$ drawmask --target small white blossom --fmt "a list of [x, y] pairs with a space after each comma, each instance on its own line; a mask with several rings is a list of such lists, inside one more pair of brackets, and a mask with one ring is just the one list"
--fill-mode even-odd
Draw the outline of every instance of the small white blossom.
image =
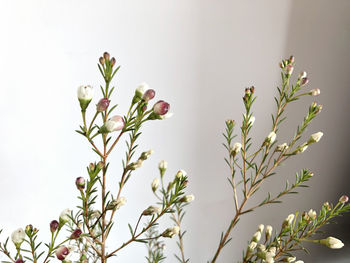
[[314, 89], [310, 90], [310, 95], [315, 96], [321, 95], [320, 94], [320, 89], [316, 88], [318, 89]]
[[180, 230], [179, 226], [174, 226], [174, 227], [166, 229], [162, 234], [163, 237], [167, 237], [171, 238], [175, 235], [178, 235], [180, 231]]
[[14, 231], [11, 235], [12, 242], [14, 243], [16, 247], [18, 247], [22, 244], [25, 239], [25, 235], [26, 235], [24, 230], [22, 228], [18, 228], [18, 229]]
[[253, 241], [249, 244], [248, 249], [250, 251], [252, 251], [256, 248], [257, 244], [257, 243]]
[[265, 225], [262, 224], [258, 225], [258, 230], [259, 232], [263, 232], [264, 228], [264, 226]]
[[317, 214], [315, 210], [311, 209], [310, 209], [308, 213], [308, 215], [312, 220], [316, 219]]
[[160, 160], [159, 167], [158, 165], [159, 169], [163, 169], [166, 170], [168, 166], [168, 163], [166, 161], [162, 160], [161, 162]]
[[266, 263], [272, 263], [276, 262], [274, 260], [275, 254], [271, 252], [266, 252], [265, 257], [265, 259]]
[[236, 154], [241, 151], [242, 145], [242, 144], [237, 142], [235, 143], [234, 144], [232, 150], [233, 153]]
[[288, 260], [286, 261], [290, 263], [295, 261], [296, 259], [296, 257], [287, 257], [286, 260]]
[[136, 90], [137, 95], [140, 97], [142, 97], [145, 91], [149, 89], [149, 85], [146, 83], [144, 82], [140, 84], [139, 85]]
[[160, 184], [160, 182], [158, 178], [156, 178], [152, 181], [151, 188], [152, 186], [152, 190], [153, 192], [157, 190]]
[[309, 139], [307, 143], [310, 144], [317, 142], [319, 142], [323, 135], [323, 133], [322, 132], [319, 132], [312, 134]]
[[93, 89], [92, 87], [88, 85], [86, 86], [83, 85], [78, 87], [77, 94], [79, 100], [91, 101], [93, 97]]
[[293, 221], [295, 216], [294, 214], [290, 214], [284, 221], [282, 226], [283, 228], [287, 227], [291, 225]]
[[306, 143], [303, 144], [296, 149], [295, 152], [296, 154], [301, 153], [302, 153], [308, 148], [308, 144]]
[[187, 195], [182, 198], [181, 201], [187, 203], [192, 202], [195, 198], [196, 197], [192, 194], [188, 195]]
[[344, 245], [341, 240], [338, 239], [333, 237], [327, 237], [329, 238], [320, 240], [320, 243], [327, 246], [332, 249], [339, 249], [343, 247]]
[[258, 250], [262, 252], [265, 252], [266, 250], [266, 249], [265, 245], [261, 244], [258, 244], [257, 247]]
[[259, 242], [261, 238], [261, 233], [262, 232], [258, 231], [253, 235], [252, 240], [252, 241], [257, 242]]
[[121, 208], [121, 206], [125, 205], [127, 201], [128, 200], [124, 197], [119, 197], [118, 199], [113, 201], [112, 206], [113, 204], [113, 209], [117, 210]]
[[70, 219], [71, 211], [70, 209], [66, 209], [62, 211], [59, 217], [60, 224], [62, 225], [69, 221]]
[[273, 131], [271, 131], [267, 137], [266, 136], [265, 142], [269, 144], [271, 144], [275, 141], [276, 137], [276, 133]]
[[265, 235], [267, 240], [271, 237], [273, 228], [271, 227], [273, 226], [268, 225], [266, 226]]
[[286, 143], [282, 143], [284, 144], [281, 144], [276, 147], [276, 151], [279, 152], [283, 152], [289, 148], [288, 144]]
[[147, 216], [161, 213], [162, 209], [160, 207], [154, 206], [150, 206], [145, 210], [143, 211], [143, 215]]
[[305, 78], [307, 77], [307, 73], [304, 71], [300, 73], [299, 77], [300, 79]]

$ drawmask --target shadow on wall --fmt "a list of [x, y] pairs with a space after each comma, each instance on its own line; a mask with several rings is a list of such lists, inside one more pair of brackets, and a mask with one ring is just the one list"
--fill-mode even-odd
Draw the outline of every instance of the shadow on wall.
[[[311, 166], [316, 167], [316, 177], [312, 184], [312, 190], [303, 197], [312, 198], [307, 200], [318, 201], [320, 207], [324, 201], [336, 202], [341, 194], [350, 194], [350, 177], [348, 167], [348, 152], [349, 146], [348, 133], [350, 126], [349, 118], [350, 106], [348, 99], [350, 95], [349, 75], [350, 63], [350, 54], [349, 50], [350, 44], [350, 1], [346, 0], [336, 1], [318, 0], [306, 1], [298, 0], [292, 2], [285, 55], [292, 54], [296, 57], [297, 64], [296, 69], [303, 70], [297, 65], [303, 65], [309, 74], [310, 82], [309, 88], [321, 88], [321, 96], [316, 100], [324, 105], [324, 109], [318, 120], [313, 124], [311, 129], [318, 129], [324, 132], [325, 134], [315, 155], [308, 156]], [[342, 250], [333, 250], [315, 245], [308, 246], [312, 256], [300, 253], [300, 258], [307, 262], [345, 262], [350, 262], [350, 214], [338, 220], [338, 224], [330, 226], [326, 229], [327, 233], [342, 240], [345, 246]], [[295, 116], [305, 113], [305, 108], [294, 107]], [[293, 121], [298, 122], [296, 117]]]

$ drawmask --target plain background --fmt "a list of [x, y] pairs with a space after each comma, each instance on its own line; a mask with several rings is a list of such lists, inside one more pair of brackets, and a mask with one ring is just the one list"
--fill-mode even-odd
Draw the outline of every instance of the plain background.
[[[232, 241], [224, 250], [218, 262], [234, 262], [240, 260], [242, 251], [260, 223], [272, 225], [277, 228], [289, 213], [319, 208], [324, 201], [336, 202], [341, 194], [349, 194], [348, 162], [350, 35], [350, 2], [346, 0], [328, 1], [324, 0], [292, 1], [269, 0], [240, 1], [188, 0], [166, 1], [12, 1], [6, 0], [0, 2], [0, 63], [1, 81], [0, 110], [1, 114], [0, 181], [0, 198], [1, 202], [0, 227], [6, 229], [0, 237], [2, 241], [15, 229], [30, 223], [41, 229], [40, 236], [46, 241], [49, 235], [49, 222], [57, 218], [62, 209], [78, 206], [74, 181], [77, 176], [85, 176], [85, 168], [89, 162], [97, 160], [85, 139], [74, 132], [81, 123], [79, 106], [76, 96], [76, 87], [82, 84], [91, 84], [97, 90], [93, 104], [99, 100], [98, 87], [102, 82], [96, 65], [98, 57], [108, 50], [122, 67], [115, 80], [116, 91], [112, 101], [119, 104], [116, 113], [124, 114], [138, 84], [145, 81], [157, 92], [157, 99], [164, 99], [170, 102], [174, 118], [145, 125], [139, 151], [154, 149], [155, 153], [134, 176], [122, 194], [129, 200], [117, 218], [117, 226], [108, 247], [112, 249], [128, 238], [127, 222], [134, 224], [140, 212], [148, 205], [154, 202], [149, 184], [158, 173], [157, 164], [163, 158], [169, 162], [167, 176], [171, 177], [181, 168], [187, 171], [190, 179], [189, 192], [195, 194], [197, 200], [189, 207], [184, 226], [188, 231], [185, 241], [186, 255], [194, 262], [205, 262], [212, 257], [218, 243], [221, 231], [225, 230], [233, 213], [232, 196], [226, 178], [229, 172], [223, 160], [224, 154], [222, 133], [226, 118], [241, 122], [243, 109], [241, 99], [245, 87], [255, 85], [258, 98], [254, 110], [256, 120], [252, 133], [257, 146], [268, 133], [271, 126], [270, 114], [275, 110], [273, 97], [280, 82], [279, 61], [293, 54], [296, 58], [296, 73], [306, 69], [311, 81], [306, 89], [321, 88], [321, 95], [315, 100], [324, 105], [324, 110], [307, 131], [305, 140], [311, 134], [320, 130], [325, 134], [321, 141], [279, 169], [279, 175], [263, 189], [275, 193], [283, 189], [286, 178], [293, 180], [294, 174], [302, 168], [309, 168], [316, 174], [310, 183], [311, 188], [300, 190], [301, 194], [283, 198], [283, 204], [266, 207], [250, 215], [244, 216], [232, 236]], [[314, 245], [309, 246], [313, 256], [302, 254], [297, 258], [309, 262], [349, 262], [350, 254], [349, 214], [326, 231], [343, 240], [345, 247], [340, 251]], [[290, 117], [278, 137], [280, 142], [292, 136], [314, 98], [309, 97], [294, 104], [287, 111]], [[112, 262], [145, 262], [146, 248], [141, 244], [134, 244], [124, 249]], [[125, 147], [123, 142], [111, 158], [112, 164], [109, 180], [112, 191], [116, 191]], [[172, 254], [176, 251], [173, 239], [167, 245], [168, 262], [176, 262]], [[170, 221], [162, 221], [162, 228], [171, 226]]]

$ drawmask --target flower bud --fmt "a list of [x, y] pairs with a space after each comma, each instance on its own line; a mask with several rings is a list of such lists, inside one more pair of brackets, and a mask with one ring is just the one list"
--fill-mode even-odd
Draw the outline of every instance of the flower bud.
[[163, 176], [167, 168], [168, 164], [165, 160], [161, 160], [163, 161], [160, 161], [158, 167], [160, 171], [161, 176]]
[[281, 144], [276, 147], [276, 151], [279, 152], [283, 152], [289, 148], [288, 144], [286, 143], [282, 143], [284, 144]]
[[325, 202], [323, 205], [329, 212], [331, 210], [331, 206], [330, 206], [329, 202]]
[[72, 239], [76, 239], [80, 237], [82, 233], [81, 229], [77, 228], [78, 229], [75, 229], [72, 233], [70, 237]]
[[253, 235], [252, 240], [252, 241], [257, 242], [259, 242], [261, 238], [261, 233], [262, 232], [258, 231]]
[[59, 247], [56, 251], [56, 256], [59, 260], [63, 261], [69, 253], [70, 252], [68, 248], [66, 246], [63, 246]]
[[240, 152], [242, 148], [242, 144], [237, 142], [233, 145], [232, 150], [232, 154], [235, 155], [239, 152]]
[[323, 133], [322, 132], [318, 132], [313, 134], [312, 134], [307, 143], [310, 144], [317, 142], [319, 142], [323, 135]]
[[138, 159], [137, 161], [130, 164], [129, 167], [130, 170], [135, 170], [141, 167], [142, 167], [143, 163], [143, 160], [142, 159]]
[[265, 235], [267, 241], [270, 237], [271, 237], [273, 229], [272, 226], [268, 225], [266, 226]]
[[284, 221], [282, 225], [282, 229], [283, 228], [289, 227], [292, 223], [294, 219], [295, 215], [294, 214], [290, 214]]
[[33, 233], [33, 227], [30, 223], [30, 225], [27, 225], [25, 229], [25, 233], [29, 236]]
[[176, 178], [180, 179], [188, 174], [187, 173], [186, 171], [181, 169], [181, 170], [178, 171], [176, 175]]
[[134, 104], [140, 101], [142, 98], [145, 92], [145, 90], [148, 90], [149, 88], [148, 84], [146, 83], [141, 83], [137, 88], [135, 91], [135, 92], [132, 103]]
[[313, 96], [317, 96], [320, 95], [320, 89], [316, 88], [318, 89], [314, 89], [310, 90], [310, 93], [309, 94]]
[[162, 120], [170, 118], [175, 114], [171, 112], [167, 112], [166, 114], [162, 115], [159, 116], [159, 119]]
[[153, 154], [154, 151], [152, 149], [146, 152], [143, 152], [140, 157], [141, 160], [147, 160], [151, 154]]
[[143, 100], [147, 102], [155, 97], [155, 91], [153, 89], [149, 89], [145, 91], [142, 97]]
[[127, 201], [128, 200], [124, 197], [120, 197], [116, 200], [113, 200], [111, 206], [112, 206], [111, 209], [113, 210], [117, 210], [121, 208], [121, 206], [125, 205]]
[[85, 187], [85, 179], [82, 177], [78, 177], [75, 182], [77, 189], [82, 191]]
[[343, 203], [344, 204], [348, 202], [349, 198], [348, 196], [344, 195], [340, 197], [339, 202]]
[[142, 215], [147, 216], [148, 216], [156, 214], [160, 214], [162, 210], [160, 207], [153, 206], [149, 206], [148, 208], [143, 211]]
[[23, 259], [22, 258], [18, 258], [15, 262], [16, 263], [24, 263]]
[[251, 242], [250, 243], [248, 247], [248, 250], [251, 252], [253, 252], [257, 245], [257, 243], [253, 241]]
[[180, 199], [181, 202], [187, 203], [192, 202], [195, 198], [193, 194], [189, 195], [187, 195]]
[[160, 184], [160, 182], [158, 178], [156, 178], [152, 181], [151, 188], [152, 186], [152, 191], [155, 192], [158, 188]]
[[103, 56], [105, 60], [109, 60], [110, 58], [110, 54], [108, 52], [104, 52]]
[[59, 226], [59, 222], [56, 220], [52, 220], [54, 221], [51, 221], [50, 225], [50, 229], [51, 233], [53, 233], [57, 230]]
[[112, 67], [115, 65], [116, 61], [116, 60], [113, 56], [110, 62]]
[[109, 133], [114, 131], [118, 131], [123, 129], [125, 124], [124, 120], [122, 116], [117, 115], [115, 116], [114, 116], [105, 122], [104, 125], [100, 128], [100, 132], [103, 133]]
[[308, 144], [306, 143], [303, 144], [297, 148], [294, 152], [296, 154], [302, 153], [308, 148]]
[[174, 227], [166, 229], [162, 234], [163, 237], [167, 237], [171, 238], [175, 235], [178, 235], [180, 231], [180, 230], [179, 226], [174, 226]]
[[271, 144], [275, 141], [276, 137], [276, 133], [272, 131], [271, 131], [267, 137], [265, 139], [265, 144]]
[[332, 249], [339, 249], [343, 247], [344, 245], [341, 240], [338, 239], [333, 237], [327, 237], [329, 238], [320, 240], [320, 243], [327, 246]]
[[262, 233], [264, 229], [264, 225], [262, 224], [261, 223], [258, 227], [258, 231]]
[[105, 64], [105, 59], [102, 57], [100, 57], [99, 60], [100, 64], [103, 65]]
[[266, 249], [265, 245], [261, 244], [258, 244], [257, 247], [258, 250], [262, 252], [265, 252], [266, 250]]
[[302, 79], [307, 77], [307, 72], [304, 71], [299, 74], [299, 79]]
[[289, 75], [290, 76], [293, 72], [294, 68], [293, 65], [289, 64], [287, 66], [286, 64], [285, 70], [288, 76]]
[[308, 216], [313, 220], [315, 220], [317, 216], [317, 215], [316, 211], [312, 209], [310, 209], [308, 213]]
[[62, 226], [70, 220], [71, 210], [67, 209], [66, 209], [62, 211], [59, 217], [59, 225]]
[[24, 241], [25, 239], [25, 232], [22, 228], [18, 228], [18, 229], [14, 231], [11, 235], [12, 242], [15, 244], [16, 248], [19, 248]]
[[84, 111], [85, 111], [89, 104], [92, 99], [93, 95], [93, 90], [91, 86], [87, 85], [88, 86], [80, 86], [78, 89], [77, 93], [79, 102], [80, 102], [81, 110]]
[[161, 100], [159, 101], [153, 106], [153, 110], [155, 114], [160, 115], [165, 115], [168, 111], [170, 107], [170, 105], [168, 103]]
[[288, 257], [285, 259], [287, 260], [285, 261], [290, 263], [295, 261], [296, 259], [296, 257]]
[[103, 112], [109, 107], [110, 101], [108, 98], [104, 98], [100, 99], [100, 100], [96, 106], [97, 113], [98, 112]]

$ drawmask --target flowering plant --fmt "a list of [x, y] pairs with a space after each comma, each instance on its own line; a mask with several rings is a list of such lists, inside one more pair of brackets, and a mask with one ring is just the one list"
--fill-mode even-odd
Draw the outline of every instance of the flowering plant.
[[[78, 87], [78, 95], [82, 116], [82, 124], [77, 132], [85, 138], [97, 156], [96, 162], [90, 163], [87, 168], [87, 177], [77, 177], [75, 181], [80, 201], [77, 211], [64, 209], [57, 220], [52, 220], [49, 225], [51, 240], [46, 243], [46, 251], [42, 250], [41, 242], [37, 242], [38, 229], [31, 225], [15, 230], [10, 237], [17, 253], [12, 253], [8, 246], [9, 238], [0, 244], [0, 251], [8, 258], [8, 262], [20, 263], [27, 261], [47, 263], [55, 258], [63, 262], [107, 262], [132, 243], [139, 242], [146, 244], [148, 253], [146, 259], [148, 263], [164, 262], [165, 258], [163, 238], [177, 237], [178, 241], [179, 253], [176, 257], [180, 263], [190, 262], [185, 256], [183, 239], [186, 231], [181, 228], [186, 206], [195, 199], [193, 194], [184, 194], [188, 181], [185, 170], [179, 170], [172, 178], [166, 177], [167, 161], [161, 161], [158, 166], [160, 175], [152, 181], [150, 187], [157, 201], [141, 211], [135, 224], [129, 224], [130, 238], [119, 245], [107, 248], [106, 244], [114, 225], [115, 214], [126, 204], [126, 199], [122, 194], [123, 189], [135, 170], [140, 168], [152, 153], [152, 150], [142, 151], [136, 159], [137, 142], [140, 136], [143, 125], [151, 121], [165, 119], [171, 116], [169, 112], [170, 105], [161, 99], [149, 108], [150, 103], [155, 96], [155, 91], [143, 83], [136, 90], [126, 115], [113, 115], [117, 105], [111, 105], [113, 90], [110, 83], [118, 71], [115, 58], [105, 52], [99, 60], [98, 68], [104, 80], [104, 87], [101, 86], [102, 97], [96, 105], [95, 112], [91, 120], [87, 120], [86, 113], [93, 98], [93, 88], [87, 85]], [[308, 83], [306, 72], [301, 73], [294, 86], [289, 83], [294, 67], [294, 56], [281, 62], [282, 74], [282, 87], [278, 89], [278, 95], [275, 99], [277, 106], [276, 114], [272, 118], [272, 128], [270, 132], [255, 151], [250, 152], [252, 145], [250, 133], [256, 119], [252, 114], [252, 107], [255, 100], [254, 87], [247, 88], [243, 98], [245, 112], [240, 129], [241, 141], [233, 143], [235, 122], [231, 120], [226, 121], [225, 144], [228, 154], [225, 160], [231, 170], [228, 179], [233, 191], [235, 212], [226, 231], [222, 233], [218, 246], [210, 262], [216, 263], [222, 250], [229, 242], [231, 233], [242, 216], [266, 205], [280, 202], [281, 197], [296, 192], [297, 188], [306, 186], [305, 183], [314, 175], [306, 169], [297, 174], [295, 182], [290, 186], [287, 181], [285, 188], [275, 197], [268, 193], [266, 199], [258, 201], [251, 207], [246, 207], [248, 199], [252, 199], [266, 180], [274, 175], [276, 168], [288, 159], [303, 152], [311, 145], [319, 141], [323, 135], [322, 131], [315, 133], [304, 143], [299, 142], [310, 123], [321, 112], [322, 106], [315, 103], [311, 105], [305, 118], [290, 141], [277, 145], [277, 136], [280, 125], [285, 120], [284, 112], [288, 104], [306, 95], [318, 96], [321, 92], [317, 89], [302, 93], [302, 87]], [[242, 262], [303, 262], [294, 258], [293, 251], [305, 249], [302, 242], [311, 242], [323, 244], [333, 249], [341, 248], [344, 244], [338, 239], [331, 237], [318, 240], [310, 239], [321, 227], [331, 222], [333, 218], [349, 211], [348, 197], [343, 195], [337, 204], [324, 203], [319, 213], [312, 209], [307, 212], [291, 214], [282, 222], [280, 230], [274, 232], [272, 226], [259, 225], [243, 254]], [[110, 155], [124, 135], [128, 135], [126, 142], [127, 147], [117, 193], [107, 192], [109, 159]], [[168, 216], [175, 223], [167, 228], [159, 227], [159, 219]], [[96, 120], [100, 115], [101, 119], [100, 125]], [[242, 189], [242, 195], [237, 191]]]

